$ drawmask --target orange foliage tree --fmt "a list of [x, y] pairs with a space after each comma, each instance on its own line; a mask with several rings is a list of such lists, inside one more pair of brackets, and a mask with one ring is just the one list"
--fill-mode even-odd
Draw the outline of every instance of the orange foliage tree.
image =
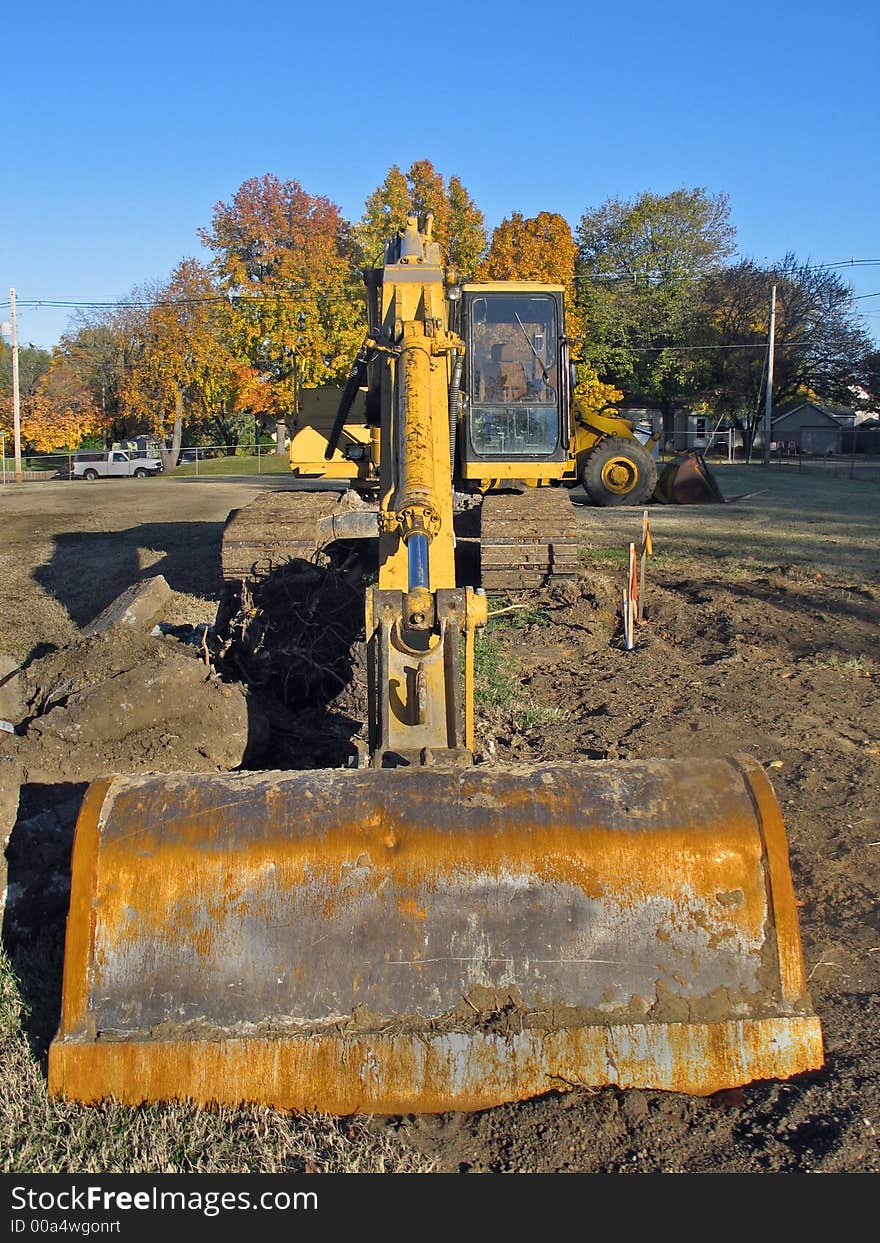
[[238, 407], [285, 418], [296, 408], [299, 386], [337, 382], [347, 374], [364, 333], [364, 292], [352, 269], [348, 229], [337, 206], [328, 199], [307, 193], [296, 180], [282, 181], [270, 174], [243, 182], [230, 202], [215, 205], [211, 229], [200, 229], [201, 240], [214, 252], [213, 274], [229, 301], [232, 349], [237, 361]]
[[137, 422], [138, 414], [126, 408], [125, 393], [128, 378], [143, 349], [147, 303], [154, 295], [154, 287], [144, 287], [131, 293], [126, 302], [98, 316], [82, 317], [64, 333], [54, 350], [44, 388], [48, 400], [59, 410], [90, 411], [91, 429], [89, 434], [100, 432], [107, 441], [126, 437], [143, 426]]
[[624, 398], [621, 390], [600, 380], [595, 370], [589, 363], [578, 359], [579, 347], [585, 336], [583, 320], [576, 304], [575, 291], [575, 266], [578, 250], [571, 228], [565, 219], [557, 213], [541, 212], [534, 218], [527, 218], [515, 211], [494, 230], [488, 253], [477, 274], [481, 280], [523, 280], [563, 286], [566, 306], [566, 331], [573, 344], [577, 375], [575, 398], [580, 404], [597, 411]]
[[47, 453], [57, 450], [73, 450], [79, 446], [84, 437], [94, 434], [100, 430], [100, 411], [87, 399], [83, 401], [60, 399], [52, 393], [51, 371], [41, 382], [36, 393], [23, 399], [21, 411], [21, 440], [26, 449], [36, 453]]
[[[61, 341], [45, 359], [46, 364], [28, 377], [23, 375], [20, 390], [20, 436], [23, 453], [48, 453], [55, 450], [76, 449], [84, 437], [101, 432], [101, 408], [94, 387], [89, 384], [87, 375], [72, 365], [71, 340], [63, 336]], [[6, 437], [8, 453], [13, 431], [13, 402], [11, 395], [0, 400], [0, 425]]]
[[[87, 389], [70, 387], [54, 356], [47, 371], [34, 381], [34, 385], [25, 385], [20, 391], [20, 440], [23, 453], [48, 453], [56, 450], [77, 448], [84, 436], [97, 432], [100, 427], [100, 411]], [[0, 427], [6, 439], [7, 456], [11, 456], [14, 430], [13, 398], [9, 396], [0, 399]]]
[[172, 433], [172, 467], [181, 444], [184, 421], [192, 439], [217, 441], [227, 446], [236, 444], [243, 430], [243, 416], [237, 413], [242, 371], [249, 370], [231, 350], [232, 312], [227, 300], [218, 293], [205, 266], [192, 257], [179, 262], [167, 284], [158, 290], [147, 312], [141, 351], [126, 380], [124, 393], [127, 410], [143, 424], [165, 436]]

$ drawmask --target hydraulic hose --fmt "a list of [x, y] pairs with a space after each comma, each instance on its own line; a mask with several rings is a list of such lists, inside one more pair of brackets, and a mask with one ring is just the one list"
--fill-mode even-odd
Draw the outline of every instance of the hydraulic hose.
[[454, 476], [455, 466], [456, 440], [458, 423], [461, 410], [461, 400], [462, 396], [460, 385], [463, 366], [463, 358], [458, 351], [453, 351], [453, 367], [449, 390], [449, 420], [450, 442], [450, 464]]
[[343, 390], [324, 456], [326, 462], [331, 460], [337, 448], [347, 418], [358, 392], [365, 378], [370, 355], [365, 341], [358, 353]]

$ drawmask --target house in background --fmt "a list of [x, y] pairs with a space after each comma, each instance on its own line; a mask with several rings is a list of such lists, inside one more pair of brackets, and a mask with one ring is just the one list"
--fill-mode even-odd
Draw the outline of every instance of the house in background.
[[161, 439], [155, 434], [139, 435], [123, 441], [114, 441], [110, 448], [114, 450], [127, 450], [132, 456], [141, 458], [157, 455], [165, 446]]
[[803, 402], [782, 413], [775, 415], [772, 420], [772, 442], [787, 451], [816, 455], [839, 454], [843, 452], [843, 432], [853, 427], [855, 420], [855, 412], [809, 402]]

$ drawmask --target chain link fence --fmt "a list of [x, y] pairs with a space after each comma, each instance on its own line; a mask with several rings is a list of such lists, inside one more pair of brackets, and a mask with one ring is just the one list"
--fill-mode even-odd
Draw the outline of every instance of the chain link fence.
[[[177, 466], [171, 470], [161, 472], [175, 477], [202, 476], [230, 476], [272, 474], [289, 474], [287, 449], [279, 453], [274, 446], [253, 442], [230, 447], [225, 445], [181, 446]], [[113, 452], [127, 454], [131, 468], [114, 470], [112, 462], [93, 463], [100, 478], [123, 478], [133, 474], [139, 463], [160, 457], [159, 451], [150, 449], [131, 449], [121, 446], [115, 450], [97, 450], [60, 451], [45, 454], [21, 453], [21, 477], [23, 482], [62, 480], [83, 482], [73, 471], [76, 460], [94, 459], [98, 455], [108, 459]], [[16, 482], [14, 458], [0, 452], [0, 483]]]

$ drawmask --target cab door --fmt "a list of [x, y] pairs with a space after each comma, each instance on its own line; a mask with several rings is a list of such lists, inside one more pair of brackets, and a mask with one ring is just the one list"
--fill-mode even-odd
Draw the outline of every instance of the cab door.
[[113, 477], [127, 477], [130, 473], [130, 461], [127, 453], [120, 451], [111, 451], [108, 466], [108, 474]]

